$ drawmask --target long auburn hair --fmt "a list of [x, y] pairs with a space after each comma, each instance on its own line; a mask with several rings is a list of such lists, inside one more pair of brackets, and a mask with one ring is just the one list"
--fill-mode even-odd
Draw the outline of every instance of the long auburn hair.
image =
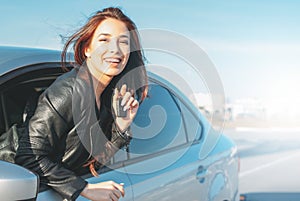
[[[129, 88], [134, 91], [137, 99], [140, 103], [146, 98], [148, 90], [148, 81], [145, 66], [143, 53], [141, 47], [139, 36], [135, 23], [118, 8], [114, 7], [109, 7], [97, 12], [89, 18], [86, 24], [82, 26], [79, 30], [69, 37], [64, 46], [61, 56], [62, 67], [67, 70], [66, 66], [68, 54], [71, 45], [73, 48], [75, 64], [80, 66], [85, 63], [86, 57], [85, 52], [86, 48], [90, 45], [93, 35], [99, 24], [106, 19], [111, 18], [119, 20], [125, 24], [130, 34], [130, 53], [128, 61], [123, 71], [118, 75], [114, 77], [101, 96], [101, 99], [104, 99], [103, 103], [111, 112], [111, 99], [114, 87], [119, 87], [125, 82]], [[97, 161], [94, 156], [94, 159], [85, 164], [88, 165], [92, 174], [96, 177], [98, 175], [95, 169], [95, 165]], [[131, 71], [134, 70], [134, 73], [128, 73]]]

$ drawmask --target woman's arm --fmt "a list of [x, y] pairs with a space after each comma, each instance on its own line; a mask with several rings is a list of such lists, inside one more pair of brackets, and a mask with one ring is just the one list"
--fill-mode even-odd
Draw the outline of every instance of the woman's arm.
[[15, 159], [17, 163], [37, 173], [40, 177], [41, 184], [46, 184], [50, 186], [58, 192], [65, 198], [71, 200], [75, 200], [88, 183], [82, 178], [77, 176], [70, 170], [63, 166], [61, 159], [63, 155], [64, 143], [69, 128], [68, 121], [59, 111], [61, 111], [61, 107], [68, 108], [68, 104], [71, 104], [69, 99], [67, 97], [71, 93], [70, 89], [62, 88], [53, 94], [48, 91], [41, 95], [38, 105], [34, 115], [31, 119], [27, 131], [19, 138], [19, 145]]

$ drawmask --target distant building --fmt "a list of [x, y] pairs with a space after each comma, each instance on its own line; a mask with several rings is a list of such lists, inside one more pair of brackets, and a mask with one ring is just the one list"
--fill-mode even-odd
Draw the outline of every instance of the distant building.
[[222, 104], [223, 99], [222, 98], [224, 97], [220, 97], [220, 101], [214, 105], [213, 106], [212, 99], [212, 98], [210, 94], [200, 93], [194, 94], [194, 96], [196, 100], [196, 103], [200, 111], [205, 115], [209, 117], [213, 114], [214, 114], [223, 119], [229, 121], [239, 119], [266, 119], [267, 113], [266, 108], [264, 104], [260, 99], [252, 98], [239, 99], [235, 100], [232, 102], [227, 102], [224, 104]]
[[215, 95], [214, 97], [215, 99], [213, 103], [213, 98], [211, 94], [203, 93], [196, 93], [193, 98], [195, 101], [197, 106], [202, 113], [203, 114], [207, 117], [211, 118], [214, 113], [214, 117], [222, 118], [223, 120], [225, 113], [225, 105], [224, 96], [220, 95]]

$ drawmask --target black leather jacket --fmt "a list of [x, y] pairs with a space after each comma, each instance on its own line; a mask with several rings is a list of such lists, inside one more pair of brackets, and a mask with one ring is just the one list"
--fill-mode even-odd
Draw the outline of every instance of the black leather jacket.
[[[94, 156], [98, 156], [103, 152], [106, 156], [106, 160], [119, 148], [128, 143], [115, 129], [114, 123], [111, 112], [109, 101], [105, 101], [101, 95], [101, 105], [100, 110], [96, 109], [95, 102], [94, 92], [91, 81], [91, 76], [86, 66], [79, 68], [75, 68], [59, 77], [53, 84], [42, 93], [39, 99], [36, 111], [30, 121], [26, 132], [20, 136], [18, 149], [16, 155], [15, 162], [37, 173], [40, 177], [40, 181], [41, 185], [48, 185], [58, 192], [65, 198], [69, 200], [75, 200], [88, 183], [79, 176], [88, 172], [88, 168], [83, 166]], [[109, 150], [107, 144], [113, 145], [113, 151]], [[102, 159], [102, 163], [107, 162]]]

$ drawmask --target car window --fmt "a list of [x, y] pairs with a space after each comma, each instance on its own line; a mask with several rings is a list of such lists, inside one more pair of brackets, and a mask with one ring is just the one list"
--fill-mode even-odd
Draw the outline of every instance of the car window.
[[[28, 72], [22, 73], [22, 72], [13, 79], [9, 79], [6, 83], [2, 83], [0, 90], [1, 98], [0, 127], [2, 133], [9, 129], [14, 124], [22, 125], [26, 119], [26, 115], [32, 115], [25, 110], [29, 108], [27, 106], [31, 107], [36, 103], [41, 91], [48, 87], [55, 79], [59, 75], [61, 74], [61, 70], [58, 68], [50, 68], [48, 69], [40, 69]], [[38, 68], [40, 66], [35, 66]]]
[[131, 157], [136, 157], [150, 154], [165, 150], [188, 142], [184, 128], [182, 116], [180, 110], [174, 97], [167, 89], [155, 83], [151, 83], [149, 86], [148, 96], [141, 105], [138, 113], [131, 127], [133, 134], [133, 138], [130, 145], [130, 149]]
[[[188, 138], [188, 141], [191, 142], [199, 140], [201, 136], [202, 131], [202, 127], [201, 123], [200, 118], [195, 115], [192, 109], [193, 108], [186, 106], [188, 105], [184, 103], [179, 100], [178, 101], [178, 105], [180, 106], [184, 121], [186, 126], [186, 130]], [[196, 110], [196, 107], [195, 108]]]
[[17, 87], [12, 90], [6, 91], [3, 94], [3, 104], [5, 108], [5, 112], [6, 114], [8, 127], [10, 127], [14, 124], [16, 123], [20, 125], [22, 123], [23, 117], [23, 111], [25, 106], [27, 95], [26, 93], [27, 89]]

